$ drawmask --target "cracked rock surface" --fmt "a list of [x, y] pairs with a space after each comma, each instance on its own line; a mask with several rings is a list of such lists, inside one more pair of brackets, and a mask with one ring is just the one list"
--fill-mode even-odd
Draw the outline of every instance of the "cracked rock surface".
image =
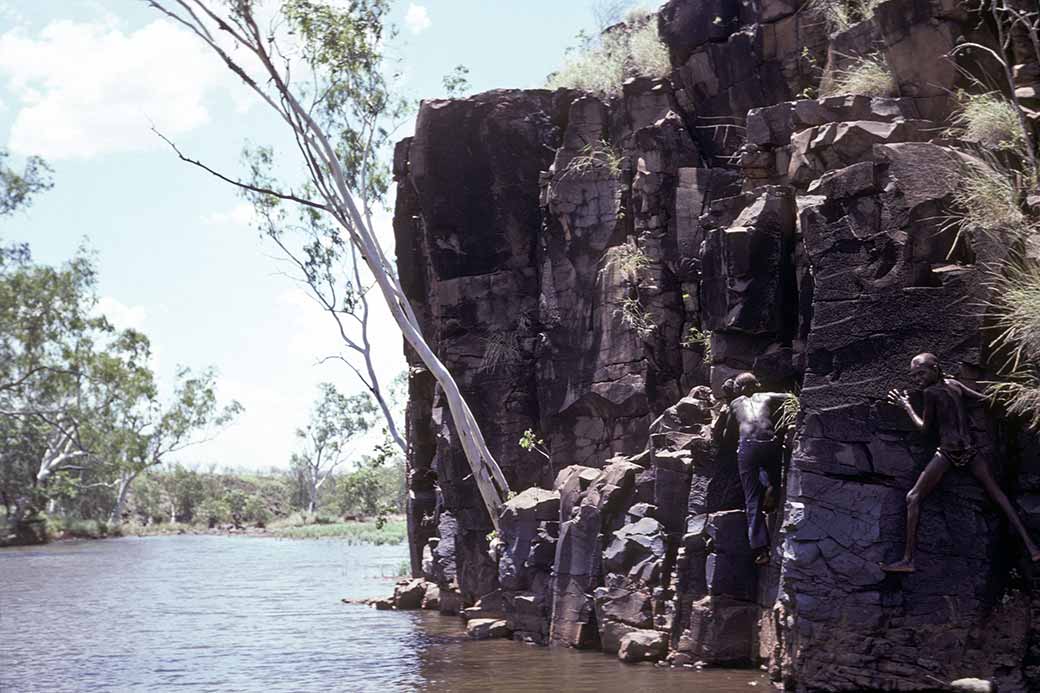
[[[884, 396], [908, 385], [907, 366], [917, 352], [935, 352], [949, 375], [973, 384], [996, 377], [989, 349], [990, 271], [1022, 246], [1013, 234], [963, 234], [947, 222], [958, 180], [977, 162], [971, 149], [945, 136], [955, 91], [977, 65], [941, 59], [958, 40], [986, 32], [953, 0], [887, 0], [869, 17], [831, 35], [804, 0], [669, 0], [657, 18], [674, 67], [670, 79], [632, 79], [613, 100], [568, 90], [495, 90], [464, 99], [424, 101], [412, 137], [400, 143], [395, 155], [397, 260], [402, 283], [432, 346], [457, 380], [515, 494], [506, 502], [496, 543], [444, 402], [431, 377], [411, 352], [408, 415], [409, 538], [415, 582], [400, 585], [400, 608], [424, 605], [468, 618], [474, 637], [508, 637], [538, 644], [601, 649], [627, 661], [664, 660], [672, 664], [765, 664], [773, 681], [792, 690], [932, 690], [938, 681], [977, 678], [998, 683], [1001, 691], [1040, 690], [1040, 586], [1001, 514], [968, 472], [953, 469], [923, 505], [916, 574], [888, 576], [877, 566], [902, 552], [906, 493], [935, 449]], [[783, 486], [767, 520], [772, 539], [768, 565], [756, 565], [750, 548], [732, 430], [723, 425], [722, 383], [751, 369], [769, 391], [799, 391], [800, 412], [785, 436]], [[978, 406], [970, 411], [974, 441], [1033, 531], [1040, 534], [1040, 443], [990, 411]], [[806, 91], [834, 80], [856, 57], [878, 53], [888, 62], [899, 96], [804, 98]], [[1040, 66], [1016, 66], [1027, 106], [1040, 79]], [[544, 453], [517, 445], [528, 429], [544, 442]]]

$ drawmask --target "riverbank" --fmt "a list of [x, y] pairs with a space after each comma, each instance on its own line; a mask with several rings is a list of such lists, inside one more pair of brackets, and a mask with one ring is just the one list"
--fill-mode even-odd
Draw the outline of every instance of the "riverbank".
[[90, 539], [101, 539], [133, 536], [137, 537], [187, 535], [236, 536], [252, 536], [291, 539], [338, 539], [350, 544], [397, 545], [405, 542], [407, 534], [406, 522], [403, 516], [392, 516], [384, 520], [308, 521], [297, 514], [271, 523], [264, 527], [250, 526], [219, 525], [212, 527], [202, 524], [172, 523], [157, 523], [146, 525], [127, 523], [110, 529], [105, 523], [93, 520], [62, 522], [51, 519], [47, 521], [47, 539], [42, 541], [25, 542], [20, 545], [40, 544], [50, 542]]
[[213, 527], [175, 523], [164, 523], [145, 526], [131, 524], [123, 525], [120, 529], [121, 536], [156, 536], [178, 534], [241, 536], [263, 536], [288, 539], [340, 539], [352, 544], [397, 545], [405, 542], [407, 533], [405, 518], [396, 516], [381, 522], [377, 519], [328, 522], [306, 523], [290, 520], [274, 522], [265, 527], [236, 527], [229, 525]]

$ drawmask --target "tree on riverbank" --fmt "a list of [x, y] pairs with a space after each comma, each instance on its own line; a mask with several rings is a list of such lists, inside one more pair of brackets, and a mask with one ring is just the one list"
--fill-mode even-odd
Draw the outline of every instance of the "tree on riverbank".
[[[223, 3], [200, 0], [149, 0], [149, 4], [192, 32], [280, 117], [291, 131], [310, 183], [301, 190], [276, 188], [264, 170], [255, 170], [251, 180], [241, 181], [232, 176], [218, 175], [257, 196], [258, 202], [276, 208], [284, 204], [297, 204], [336, 222], [331, 234], [321, 240], [330, 247], [354, 247], [369, 269], [405, 339], [439, 384], [480, 494], [495, 526], [509, 487], [453, 377], [423, 337], [420, 323], [409, 303], [395, 269], [376, 238], [369, 202], [381, 179], [371, 165], [378, 159], [376, 147], [389, 136], [385, 120], [395, 109], [383, 73], [384, 19], [390, 5], [387, 0], [356, 0], [341, 10], [313, 0], [282, 0], [270, 23], [262, 21], [256, 1], [245, 0]], [[182, 159], [216, 174], [212, 169], [179, 153]]]
[[[92, 257], [84, 250], [59, 268], [35, 262], [27, 245], [0, 245], [0, 495], [6, 527], [26, 540], [40, 536], [41, 512], [58, 512], [119, 522], [130, 484], [142, 471], [161, 463], [166, 455], [194, 443], [201, 431], [226, 423], [241, 409], [236, 401], [220, 409], [213, 391], [215, 376], [210, 370], [195, 376], [185, 369], [179, 374], [172, 403], [164, 406], [150, 364], [150, 345], [147, 336], [133, 330], [117, 330], [97, 311], [96, 272]], [[6, 531], [0, 534], [0, 543], [6, 542]]]
[[172, 401], [164, 406], [153, 388], [141, 402], [123, 412], [119, 433], [110, 437], [119, 447], [107, 456], [118, 477], [116, 498], [109, 520], [114, 526], [122, 522], [124, 506], [131, 484], [144, 471], [162, 464], [168, 456], [209, 439], [212, 433], [230, 423], [243, 409], [240, 403], [233, 401], [223, 407], [219, 407], [215, 391], [215, 373], [210, 368], [195, 376], [189, 369], [181, 368], [178, 374]]
[[291, 463], [294, 470], [298, 470], [303, 480], [307, 498], [307, 511], [313, 513], [317, 509], [319, 491], [335, 470], [355, 452], [349, 445], [369, 430], [376, 412], [376, 407], [367, 393], [344, 397], [332, 384], [322, 383], [319, 387], [319, 396], [315, 403], [310, 419], [306, 426], [297, 430], [296, 435], [301, 444], [299, 451], [292, 456]]

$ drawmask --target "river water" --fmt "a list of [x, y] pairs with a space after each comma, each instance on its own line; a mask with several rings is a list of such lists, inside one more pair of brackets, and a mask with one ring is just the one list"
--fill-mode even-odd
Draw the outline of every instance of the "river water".
[[727, 693], [768, 689], [767, 681], [756, 671], [674, 671], [649, 665], [628, 666], [605, 654], [528, 646], [510, 641], [468, 641], [458, 619], [427, 612], [383, 612], [339, 600], [388, 595], [399, 568], [407, 559], [406, 547], [357, 546], [336, 540], [281, 540], [259, 537], [175, 536], [58, 543], [50, 546], [0, 550], [0, 692], [114, 691], [353, 692], [433, 691], [484, 692], [582, 691], [621, 692], [682, 690]]

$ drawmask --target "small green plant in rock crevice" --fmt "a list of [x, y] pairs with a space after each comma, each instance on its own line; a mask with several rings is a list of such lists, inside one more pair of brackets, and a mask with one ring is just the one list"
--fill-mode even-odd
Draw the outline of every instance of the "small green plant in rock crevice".
[[684, 349], [699, 350], [703, 355], [703, 361], [708, 364], [712, 363], [711, 335], [711, 331], [703, 331], [696, 326], [690, 326], [687, 331], [680, 344]]
[[650, 339], [657, 327], [652, 315], [643, 305], [640, 293], [642, 289], [652, 289], [656, 287], [644, 279], [646, 272], [653, 264], [650, 258], [634, 239], [630, 238], [626, 243], [616, 248], [611, 261], [621, 275], [623, 284], [627, 287], [626, 295], [622, 299], [615, 313], [620, 316], [622, 324], [634, 330], [642, 340]]
[[652, 261], [643, 248], [638, 245], [633, 238], [616, 249], [612, 262], [617, 268], [626, 283], [630, 286], [639, 286], [642, 282], [643, 273], [652, 266]]
[[618, 310], [623, 324], [636, 332], [641, 339], [649, 339], [654, 333], [657, 327], [650, 312], [645, 309], [639, 297], [626, 296], [622, 301]]
[[549, 451], [545, 446], [545, 441], [535, 433], [533, 429], [526, 429], [518, 442], [519, 446], [526, 451], [531, 452], [536, 452], [544, 457], [545, 459], [550, 460], [551, 458]]

